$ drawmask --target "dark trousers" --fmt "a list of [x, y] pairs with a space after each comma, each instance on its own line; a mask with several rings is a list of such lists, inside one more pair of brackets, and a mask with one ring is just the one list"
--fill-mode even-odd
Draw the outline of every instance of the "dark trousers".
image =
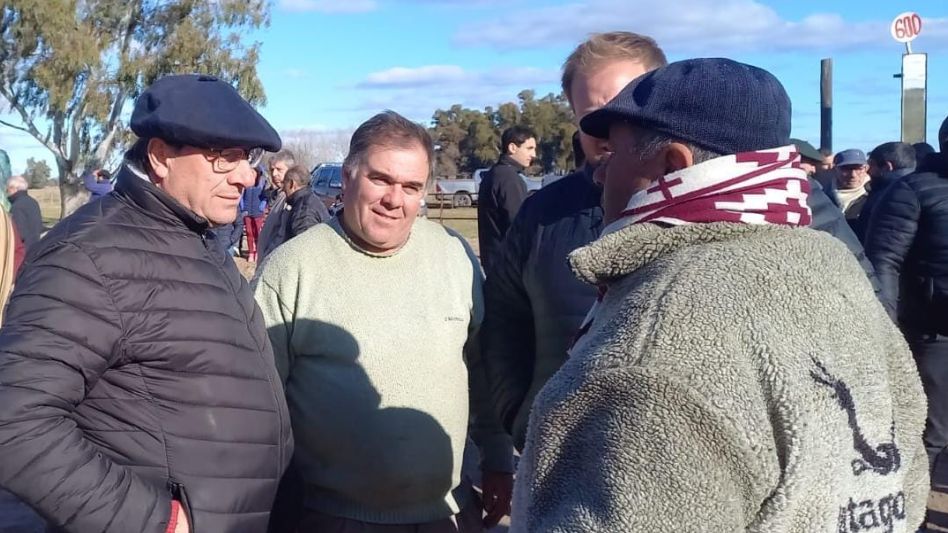
[[928, 403], [928, 413], [923, 440], [929, 456], [932, 481], [933, 485], [948, 486], [948, 454], [945, 450], [948, 445], [948, 337], [937, 335], [909, 337], [910, 346], [916, 361]]

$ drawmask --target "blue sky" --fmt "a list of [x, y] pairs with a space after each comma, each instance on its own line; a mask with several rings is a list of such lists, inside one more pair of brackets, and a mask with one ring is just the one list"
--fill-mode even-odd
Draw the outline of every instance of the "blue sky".
[[[900, 71], [903, 48], [888, 35], [891, 18], [904, 11], [916, 11], [925, 19], [922, 34], [913, 44], [914, 51], [929, 53], [928, 141], [935, 144], [935, 133], [948, 109], [948, 0], [893, 1], [728, 0], [273, 0], [270, 26], [249, 37], [263, 43], [259, 72], [269, 99], [262, 112], [282, 132], [301, 130], [323, 131], [350, 128], [387, 107], [426, 123], [435, 109], [457, 103], [476, 108], [514, 100], [521, 89], [532, 88], [540, 95], [557, 91], [561, 62], [586, 35], [595, 31], [628, 30], [654, 36], [671, 60], [714, 56], [729, 57], [771, 70], [784, 84], [794, 105], [793, 134], [819, 144], [819, 62], [826, 56], [834, 59], [834, 149], [857, 147], [867, 149], [900, 136], [900, 81], [891, 76]], [[0, 147], [10, 152], [15, 173], [23, 171], [27, 157], [53, 158], [27, 136], [0, 126]]]

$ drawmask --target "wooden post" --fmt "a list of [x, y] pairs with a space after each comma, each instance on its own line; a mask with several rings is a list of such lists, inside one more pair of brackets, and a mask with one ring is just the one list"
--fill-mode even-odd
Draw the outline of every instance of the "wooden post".
[[832, 143], [832, 69], [832, 58], [826, 58], [821, 60], [821, 80], [820, 84], [821, 94], [821, 125], [820, 148], [831, 153], [833, 152]]

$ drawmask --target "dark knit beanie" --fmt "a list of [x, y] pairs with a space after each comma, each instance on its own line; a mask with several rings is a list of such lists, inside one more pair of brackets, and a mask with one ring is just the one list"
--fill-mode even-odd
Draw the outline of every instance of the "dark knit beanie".
[[781, 83], [771, 74], [763, 69], [722, 58], [706, 58], [675, 62], [645, 74], [634, 80], [604, 107], [584, 117], [580, 124], [583, 131], [595, 137], [607, 138], [610, 126], [617, 121], [625, 121], [643, 128], [663, 133], [720, 154], [730, 154], [774, 148], [790, 144], [791, 116], [791, 102]]

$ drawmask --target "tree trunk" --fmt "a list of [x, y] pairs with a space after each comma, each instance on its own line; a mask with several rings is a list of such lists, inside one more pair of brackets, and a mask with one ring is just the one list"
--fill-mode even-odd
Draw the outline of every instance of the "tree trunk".
[[89, 191], [85, 189], [80, 179], [70, 172], [65, 161], [57, 160], [57, 164], [59, 171], [59, 187], [60, 193], [61, 215], [60, 220], [70, 215], [83, 205], [88, 202], [90, 195]]

